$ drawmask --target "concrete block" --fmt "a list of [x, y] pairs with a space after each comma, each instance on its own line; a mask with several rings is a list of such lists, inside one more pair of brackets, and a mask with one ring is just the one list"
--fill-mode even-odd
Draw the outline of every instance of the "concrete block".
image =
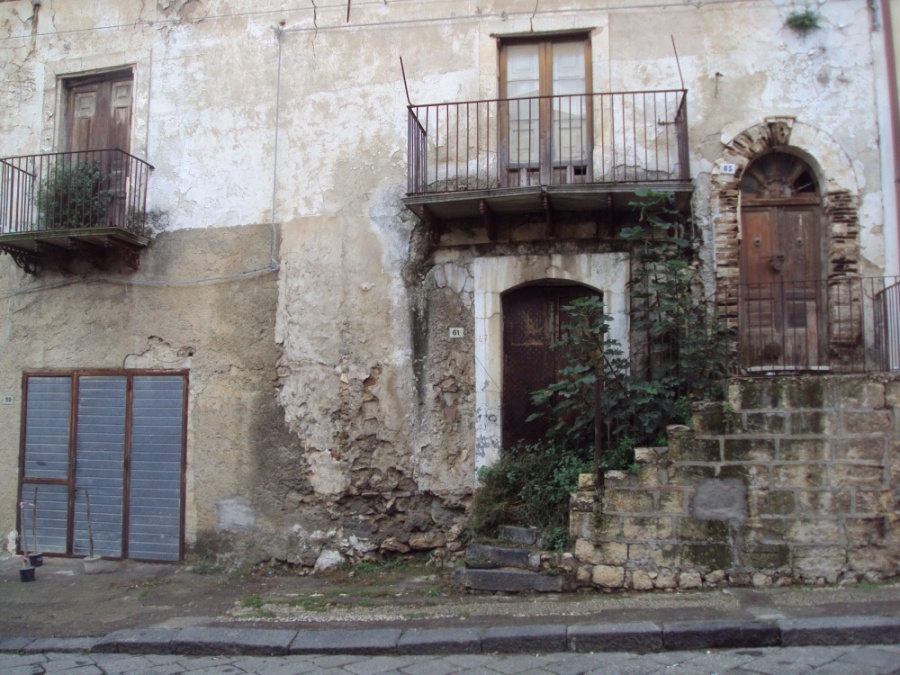
[[92, 651], [93, 647], [99, 642], [100, 638], [96, 637], [72, 637], [68, 638], [38, 638], [31, 642], [20, 651], [27, 653], [44, 653], [48, 652], [61, 653], [82, 653]]
[[878, 644], [900, 644], [900, 617], [860, 616], [835, 616], [785, 620], [779, 621], [782, 645], [787, 646]]
[[172, 641], [173, 653], [195, 655], [207, 655], [230, 654], [275, 656], [288, 654], [292, 642], [296, 636], [296, 631], [283, 630], [224, 628], [194, 626], [181, 629]]
[[526, 549], [518, 549], [476, 544], [470, 544], [466, 550], [466, 558], [469, 560], [475, 560], [493, 563], [506, 567], [514, 567], [524, 569], [529, 569], [529, 557], [530, 551]]
[[392, 654], [396, 653], [396, 648], [403, 632], [401, 629], [387, 628], [379, 629], [345, 630], [344, 629], [299, 631], [291, 642], [288, 649], [289, 654], [362, 654], [369, 655]]
[[490, 627], [486, 629], [482, 637], [482, 651], [486, 653], [538, 653], [564, 652], [568, 649], [567, 626], [561, 624], [531, 626], [527, 625]]
[[504, 539], [518, 544], [522, 544], [527, 546], [538, 545], [538, 531], [534, 527], [527, 528], [523, 527], [503, 526], [499, 535]]
[[660, 651], [663, 645], [662, 636], [662, 628], [657, 624], [650, 622], [631, 622], [618, 624], [578, 625], [570, 626], [568, 632], [568, 645], [569, 651], [580, 652], [605, 652], [609, 651], [643, 653]]
[[477, 569], [457, 568], [454, 573], [454, 583], [461, 586], [477, 590], [512, 592], [534, 591], [539, 592], [561, 592], [563, 584], [562, 576], [552, 576], [539, 574], [531, 571], [512, 569]]
[[481, 638], [483, 629], [475, 628], [444, 628], [440, 629], [412, 629], [404, 631], [397, 643], [397, 653], [404, 654], [460, 654], [481, 653], [482, 649]]
[[99, 639], [91, 650], [95, 652], [116, 652], [136, 654], [168, 653], [172, 642], [180, 631], [172, 629], [160, 629], [148, 628], [146, 629], [126, 629], [113, 632]]
[[662, 627], [664, 648], [668, 650], [683, 650], [729, 648], [754, 648], [776, 646], [780, 643], [780, 631], [776, 623], [755, 621], [738, 621], [708, 621], [664, 623]]

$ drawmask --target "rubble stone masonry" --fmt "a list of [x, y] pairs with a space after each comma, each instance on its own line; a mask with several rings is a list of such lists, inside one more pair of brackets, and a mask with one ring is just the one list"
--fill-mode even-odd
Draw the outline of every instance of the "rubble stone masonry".
[[579, 582], [601, 588], [683, 589], [730, 584], [762, 586], [769, 585], [850, 583], [896, 576], [900, 559], [900, 376], [827, 376], [732, 380], [727, 386], [727, 402], [694, 407], [693, 430], [685, 426], [668, 427], [669, 447], [637, 449], [634, 472], [609, 471], [597, 490], [586, 475], [578, 492], [572, 495], [570, 530], [575, 540]]

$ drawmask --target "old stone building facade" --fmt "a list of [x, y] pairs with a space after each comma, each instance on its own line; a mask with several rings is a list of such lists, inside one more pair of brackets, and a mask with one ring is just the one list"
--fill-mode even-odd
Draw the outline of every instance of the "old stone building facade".
[[[545, 358], [527, 351], [533, 316], [552, 316], [568, 293], [600, 293], [621, 343], [628, 345], [628, 263], [618, 231], [636, 216], [627, 205], [640, 186], [672, 191], [703, 243], [704, 274], [734, 328], [742, 325], [739, 285], [794, 263], [803, 271], [790, 282], [879, 278], [900, 274], [893, 169], [882, 157], [892, 152], [886, 52], [879, 5], [866, 0], [662, 2], [571, 0], [0, 0], [0, 249], [0, 469], [0, 525], [9, 553], [19, 546], [17, 500], [36, 501], [39, 546], [49, 553], [86, 554], [86, 491], [91, 501], [98, 551], [107, 556], [172, 560], [208, 555], [237, 565], [272, 559], [304, 568], [326, 567], [383, 550], [453, 550], [478, 470], [495, 459]], [[807, 365], [820, 368], [849, 352], [829, 313], [859, 303], [824, 294], [804, 298], [803, 310], [825, 325]], [[774, 251], [781, 217], [798, 223], [797, 254]], [[812, 7], [817, 28], [791, 29], [789, 17]]]

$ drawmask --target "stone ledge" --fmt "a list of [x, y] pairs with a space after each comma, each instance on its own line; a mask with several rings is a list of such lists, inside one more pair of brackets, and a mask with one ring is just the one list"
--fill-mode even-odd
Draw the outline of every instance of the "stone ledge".
[[482, 651], [487, 653], [491, 652], [510, 653], [564, 652], [568, 649], [567, 626], [562, 624], [556, 625], [490, 627], [485, 630], [482, 640]]
[[700, 621], [696, 622], [679, 622], [663, 623], [663, 645], [666, 650], [683, 650], [779, 646], [781, 637], [779, 628], [775, 623], [756, 621]]
[[475, 628], [447, 628], [445, 629], [411, 629], [404, 631], [397, 643], [396, 653], [403, 654], [421, 655], [442, 654], [464, 654], [481, 653], [482, 649], [481, 629]]
[[884, 617], [838, 616], [788, 620], [779, 621], [783, 646], [821, 646], [851, 644], [900, 644], [900, 617]]
[[653, 622], [632, 622], [619, 624], [579, 625], [571, 626], [568, 631], [568, 645], [570, 651], [581, 652], [612, 651], [642, 653], [659, 651], [663, 649], [662, 628]]
[[113, 632], [102, 638], [93, 646], [92, 651], [96, 652], [107, 653], [117, 652], [133, 654], [140, 654], [167, 653], [170, 649], [172, 642], [178, 634], [180, 630], [168, 629], [127, 629]]
[[399, 629], [365, 629], [359, 630], [339, 629], [335, 630], [299, 631], [290, 644], [288, 650], [290, 654], [333, 654], [372, 655], [393, 654], [403, 632]]
[[297, 633], [289, 630], [189, 627], [181, 630], [172, 641], [171, 646], [174, 653], [190, 655], [248, 655], [271, 656], [287, 655]]

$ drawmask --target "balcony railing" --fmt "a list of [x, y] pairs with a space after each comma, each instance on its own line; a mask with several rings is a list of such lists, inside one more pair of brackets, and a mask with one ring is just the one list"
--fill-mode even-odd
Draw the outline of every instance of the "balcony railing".
[[689, 180], [686, 90], [668, 90], [489, 100], [409, 106], [409, 153], [408, 192], [410, 196], [474, 191], [527, 186], [662, 184]]
[[119, 150], [98, 150], [34, 155], [0, 159], [0, 241], [11, 239], [5, 235], [23, 235], [14, 238], [24, 240], [27, 236], [57, 232], [71, 235], [109, 228], [141, 237], [147, 236], [146, 215], [148, 180], [153, 167], [145, 161]]
[[816, 371], [849, 373], [899, 371], [900, 367], [900, 277], [879, 277], [820, 281], [800, 281], [758, 284], [744, 284], [739, 287], [740, 315], [740, 348], [742, 365], [747, 372], [772, 374]]

